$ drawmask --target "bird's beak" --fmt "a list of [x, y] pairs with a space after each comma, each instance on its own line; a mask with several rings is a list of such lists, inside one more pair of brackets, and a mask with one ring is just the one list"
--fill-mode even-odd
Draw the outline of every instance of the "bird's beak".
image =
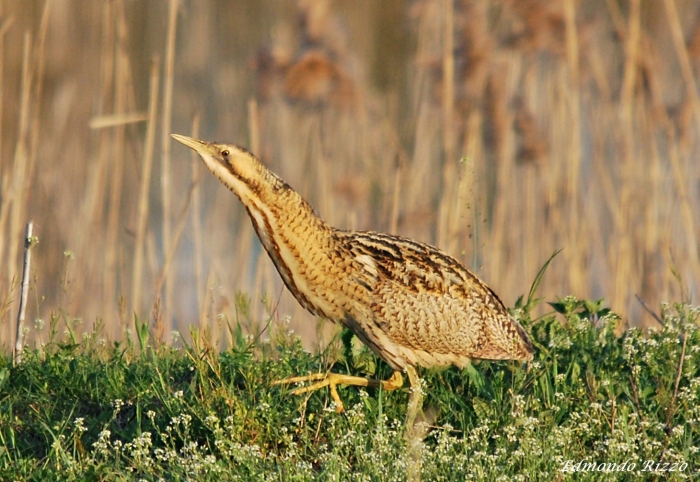
[[220, 155], [218, 146], [214, 143], [210, 143], [185, 136], [176, 134], [170, 134], [174, 139], [186, 146], [194, 150], [201, 158], [209, 169], [219, 177], [221, 177], [221, 175], [217, 173], [221, 167], [229, 171], [229, 167]]
[[211, 149], [208, 143], [206, 142], [189, 137], [177, 134], [171, 134], [171, 137], [186, 146], [192, 149], [201, 155], [212, 155]]

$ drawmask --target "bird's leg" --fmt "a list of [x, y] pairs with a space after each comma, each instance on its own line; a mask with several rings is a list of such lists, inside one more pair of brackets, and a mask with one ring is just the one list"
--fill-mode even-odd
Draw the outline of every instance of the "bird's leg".
[[405, 429], [405, 439], [408, 453], [407, 468], [407, 481], [411, 482], [420, 480], [422, 456], [422, 450], [421, 443], [427, 433], [424, 417], [422, 413], [423, 390], [421, 381], [416, 372], [414, 367], [409, 365], [406, 370], [411, 386], [407, 411]]
[[344, 409], [343, 404], [338, 394], [336, 387], [339, 385], [350, 385], [377, 388], [382, 387], [383, 390], [391, 391], [400, 388], [403, 384], [403, 378], [400, 371], [395, 371], [388, 380], [378, 380], [355, 376], [339, 374], [330, 372], [326, 374], [320, 373], [303, 376], [291, 377], [286, 379], [273, 382], [272, 385], [297, 383], [316, 381], [312, 385], [298, 388], [292, 391], [291, 394], [296, 395], [311, 392], [329, 385], [331, 395], [336, 405], [336, 412], [341, 413]]
[[416, 418], [422, 408], [423, 392], [421, 382], [414, 367], [409, 365], [406, 370], [411, 387], [407, 411], [406, 425], [409, 430], [414, 426]]

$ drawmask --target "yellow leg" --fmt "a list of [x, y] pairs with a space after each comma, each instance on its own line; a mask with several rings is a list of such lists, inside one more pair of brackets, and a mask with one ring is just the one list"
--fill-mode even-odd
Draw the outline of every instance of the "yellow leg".
[[354, 376], [331, 373], [324, 374], [320, 373], [304, 376], [293, 377], [273, 382], [272, 385], [297, 383], [308, 382], [316, 382], [309, 386], [297, 388], [290, 393], [296, 395], [311, 392], [329, 385], [331, 395], [336, 405], [336, 412], [341, 413], [344, 409], [343, 404], [338, 394], [336, 387], [339, 385], [348, 385], [370, 387], [377, 388], [381, 387], [385, 390], [390, 391], [400, 388], [403, 384], [403, 379], [400, 371], [395, 371], [388, 380], [377, 380]]

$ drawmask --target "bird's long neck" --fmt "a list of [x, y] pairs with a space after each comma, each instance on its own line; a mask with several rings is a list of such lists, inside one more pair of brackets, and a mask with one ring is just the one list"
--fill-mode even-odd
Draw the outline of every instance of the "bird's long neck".
[[246, 208], [259, 239], [273, 261], [284, 282], [300, 304], [313, 313], [328, 317], [331, 307], [313, 306], [309, 299], [314, 297], [314, 285], [311, 281], [327, 273], [331, 263], [328, 253], [334, 241], [333, 229], [317, 216], [309, 204], [287, 184], [261, 164], [258, 168], [260, 174], [255, 180], [237, 183], [228, 186], [239, 198]]

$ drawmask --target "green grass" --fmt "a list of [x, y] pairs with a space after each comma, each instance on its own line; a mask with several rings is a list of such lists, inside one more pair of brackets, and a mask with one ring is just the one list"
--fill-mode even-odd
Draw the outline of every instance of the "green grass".
[[[392, 370], [345, 334], [338, 342], [340, 356], [307, 354], [283, 323], [271, 324], [268, 341], [247, 338], [234, 329], [235, 348], [219, 354], [202, 334], [193, 333], [192, 344], [176, 349], [153, 342], [145, 325], [136, 321], [136, 339], [108, 346], [99, 339], [99, 331], [76, 341], [68, 330], [67, 342], [49, 342], [41, 352], [26, 352], [24, 361], [16, 367], [6, 355], [0, 361], [0, 480], [405, 480], [408, 460], [403, 435], [408, 388], [393, 392], [340, 388], [347, 412], [336, 415], [327, 390], [319, 390], [309, 397], [288, 395], [286, 387], [270, 386], [270, 382], [287, 376], [328, 369], [328, 358], [336, 358], [332, 370], [387, 377]], [[426, 387], [425, 410], [437, 415], [422, 445], [422, 480], [697, 480], [700, 466], [700, 309], [683, 304], [662, 306], [663, 327], [644, 333], [634, 328], [619, 335], [619, 318], [595, 303], [568, 298], [552, 304], [556, 312], [531, 321], [526, 307], [515, 310], [535, 340], [537, 351], [530, 368], [515, 363], [477, 362], [465, 370], [422, 371]], [[637, 465], [633, 471], [563, 473], [567, 461]], [[671, 473], [643, 471], [648, 460], [684, 470]], [[51, 320], [56, 340], [61, 317]]]

